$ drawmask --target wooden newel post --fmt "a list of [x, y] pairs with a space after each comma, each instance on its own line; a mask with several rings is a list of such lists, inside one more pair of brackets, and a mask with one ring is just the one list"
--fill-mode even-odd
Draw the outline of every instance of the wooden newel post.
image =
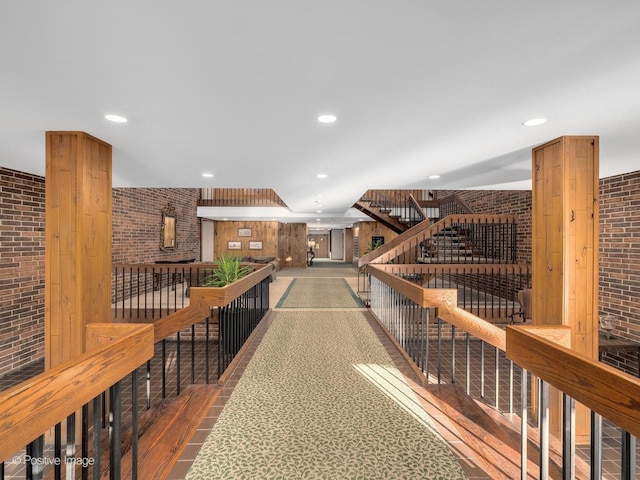
[[86, 324], [98, 322], [110, 322], [112, 229], [111, 168], [111, 146], [83, 132], [46, 132], [46, 176], [45, 211], [46, 215], [45, 280], [45, 367], [50, 368], [76, 356], [85, 350]]
[[[566, 325], [571, 327], [571, 348], [594, 359], [598, 359], [598, 261], [599, 207], [599, 138], [595, 136], [564, 136], [533, 149], [532, 269], [533, 321], [534, 325]], [[590, 420], [589, 411], [581, 405], [576, 405], [576, 442], [588, 440]], [[561, 438], [561, 398], [557, 392], [550, 400], [550, 433]]]

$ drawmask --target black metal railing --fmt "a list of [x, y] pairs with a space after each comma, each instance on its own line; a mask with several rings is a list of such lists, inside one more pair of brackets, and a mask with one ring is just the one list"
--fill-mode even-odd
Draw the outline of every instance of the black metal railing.
[[[538, 374], [534, 380], [531, 374], [507, 357], [507, 341], [503, 331], [463, 311], [458, 310], [472, 331], [464, 331], [444, 319], [440, 308], [425, 305], [430, 291], [406, 281], [404, 293], [384, 279], [388, 273], [378, 267], [371, 266], [371, 310], [423, 373], [427, 382], [436, 384], [447, 383], [461, 385], [469, 396], [480, 399], [500, 412], [520, 415], [521, 447], [520, 467], [523, 478], [527, 478], [527, 460], [531, 455], [526, 451], [531, 442], [531, 430], [538, 437], [534, 443], [539, 450], [539, 478], [549, 478], [550, 461], [549, 404], [549, 392], [547, 380]], [[636, 448], [635, 437], [617, 426], [613, 418], [625, 419], [625, 414], [617, 412], [609, 401], [603, 408], [597, 392], [587, 389], [582, 401], [599, 413], [592, 413], [591, 439], [588, 445], [576, 447], [573, 428], [575, 401], [569, 394], [563, 393], [561, 465], [554, 466], [562, 471], [562, 478], [574, 478], [576, 462], [591, 468], [591, 478], [602, 478], [603, 442], [609, 446], [608, 462], [618, 464], [608, 468], [626, 479], [636, 478]], [[581, 361], [579, 354], [573, 354], [573, 362], [584, 361], [584, 378], [599, 377], [598, 369], [603, 370], [603, 377], [614, 369], [586, 358]], [[636, 378], [621, 372], [616, 378], [620, 378], [636, 391], [640, 385]], [[606, 422], [614, 436], [607, 437], [602, 426], [603, 411], [609, 412]], [[532, 382], [536, 383], [537, 398], [531, 400]], [[548, 367], [561, 372], [563, 365], [555, 365]], [[455, 307], [447, 305], [448, 317]], [[548, 348], [556, 348], [552, 342]], [[420, 289], [423, 293], [420, 301]]]
[[[137, 389], [137, 370], [134, 365], [142, 363], [152, 354], [153, 331], [149, 326], [133, 326], [124, 335], [121, 328], [117, 329], [111, 342], [90, 350], [76, 358], [42, 373], [3, 393], [0, 398], [3, 409], [1, 423], [4, 438], [1, 442], [1, 478], [22, 478], [33, 479], [52, 478], [121, 478], [121, 464], [125, 431], [137, 432], [139, 414], [137, 395], [125, 398], [122, 385], [128, 381]], [[133, 435], [125, 448], [137, 454], [138, 437]], [[120, 358], [118, 368], [109, 368], [113, 356]], [[137, 478], [137, 464], [134, 459], [131, 478]], [[126, 370], [132, 366], [131, 373], [119, 378], [120, 372]], [[24, 447], [20, 449], [20, 441], [32, 438]], [[131, 352], [126, 358], [122, 358], [123, 352]], [[124, 411], [130, 412], [128, 418], [124, 418]], [[133, 346], [138, 347], [134, 353], [130, 351]], [[51, 419], [56, 423], [52, 425], [47, 424]]]

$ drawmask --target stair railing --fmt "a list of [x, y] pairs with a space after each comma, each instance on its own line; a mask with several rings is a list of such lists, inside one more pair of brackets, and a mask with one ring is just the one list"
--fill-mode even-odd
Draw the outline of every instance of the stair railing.
[[[497, 410], [509, 412], [516, 411], [520, 414], [521, 445], [520, 472], [523, 479], [532, 467], [528, 447], [540, 446], [539, 478], [549, 478], [550, 469], [566, 478], [585, 469], [584, 457], [588, 460], [591, 470], [591, 478], [602, 478], [602, 418], [619, 427], [623, 446], [618, 457], [624, 478], [635, 478], [634, 436], [640, 435], [640, 409], [635, 407], [640, 396], [640, 380], [558, 344], [558, 338], [570, 339], [568, 327], [540, 328], [533, 326], [507, 326], [506, 331], [459, 307], [456, 289], [429, 289], [403, 278], [401, 273], [411, 274], [410, 266], [402, 273], [402, 266], [396, 266], [393, 273], [386, 271], [392, 266], [370, 265], [371, 285], [371, 311], [405, 353], [426, 383], [464, 383], [467, 394], [485, 401], [493, 394], [493, 400], [488, 400]], [[562, 391], [566, 408], [562, 420], [564, 434], [561, 447], [562, 464], [554, 463], [549, 454], [550, 446], [557, 442], [549, 435], [548, 402], [548, 384]], [[571, 413], [576, 400], [594, 411], [590, 445], [579, 449], [581, 456], [576, 456]], [[532, 376], [539, 377], [536, 428], [531, 427], [528, 414], [530, 407], [528, 392]], [[493, 366], [488, 367], [486, 347], [494, 350]], [[489, 382], [484, 378], [487, 368], [493, 369]], [[470, 361], [473, 355], [479, 355], [479, 361]], [[538, 435], [533, 444], [529, 434]], [[475, 384], [471, 377], [480, 379]], [[506, 399], [500, 394], [507, 391]], [[465, 378], [460, 380], [460, 370]]]

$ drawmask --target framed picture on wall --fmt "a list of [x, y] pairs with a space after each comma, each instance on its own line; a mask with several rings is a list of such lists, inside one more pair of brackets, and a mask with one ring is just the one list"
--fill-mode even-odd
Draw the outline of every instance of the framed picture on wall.
[[238, 231], [238, 236], [243, 237], [251, 237], [252, 235], [252, 230], [249, 228], [239, 228]]
[[228, 250], [240, 250], [242, 247], [242, 245], [240, 241], [229, 241], [228, 244]]
[[261, 250], [263, 247], [263, 242], [261, 241], [253, 241], [249, 242], [249, 249], [256, 250]]

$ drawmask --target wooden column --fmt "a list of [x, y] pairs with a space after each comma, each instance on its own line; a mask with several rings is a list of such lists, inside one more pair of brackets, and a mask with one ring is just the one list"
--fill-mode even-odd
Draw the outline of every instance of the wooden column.
[[85, 348], [86, 324], [98, 322], [110, 322], [112, 232], [111, 227], [111, 146], [83, 132], [46, 132], [46, 182], [45, 207], [46, 217], [45, 278], [45, 368], [53, 367], [84, 352]]
[[[598, 348], [598, 261], [599, 138], [595, 136], [564, 136], [533, 149], [533, 192], [532, 231], [533, 235], [532, 254], [533, 324], [538, 325], [566, 325], [571, 327], [571, 349], [597, 360]], [[576, 414], [577, 441], [582, 441], [589, 431], [589, 412], [584, 408], [578, 408]], [[551, 432], [558, 436], [561, 428], [557, 399], [552, 399]]]

